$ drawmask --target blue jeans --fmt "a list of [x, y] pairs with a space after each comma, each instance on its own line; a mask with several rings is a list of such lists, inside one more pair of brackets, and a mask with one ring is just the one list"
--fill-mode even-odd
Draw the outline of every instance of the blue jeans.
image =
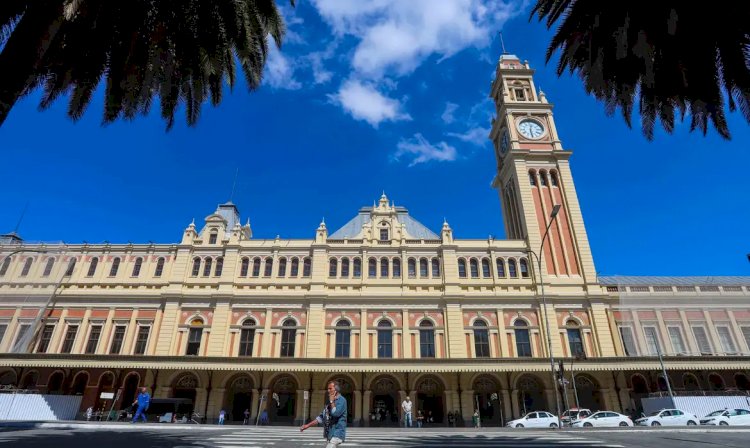
[[404, 423], [406, 427], [411, 427], [412, 425], [412, 417], [411, 412], [407, 412], [404, 416]]
[[147, 423], [147, 418], [145, 413], [146, 409], [145, 407], [139, 406], [138, 406], [137, 410], [134, 416], [132, 422], [136, 422], [139, 417], [142, 417], [143, 421]]

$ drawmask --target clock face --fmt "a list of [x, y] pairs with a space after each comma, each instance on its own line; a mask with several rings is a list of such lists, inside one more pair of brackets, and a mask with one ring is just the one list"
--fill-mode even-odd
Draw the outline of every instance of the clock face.
[[501, 142], [500, 147], [501, 153], [506, 153], [509, 147], [509, 135], [507, 130], [504, 130], [501, 138]]
[[544, 133], [544, 129], [540, 123], [535, 120], [529, 119], [523, 119], [518, 125], [518, 129], [521, 134], [525, 137], [531, 139], [537, 139], [541, 137]]

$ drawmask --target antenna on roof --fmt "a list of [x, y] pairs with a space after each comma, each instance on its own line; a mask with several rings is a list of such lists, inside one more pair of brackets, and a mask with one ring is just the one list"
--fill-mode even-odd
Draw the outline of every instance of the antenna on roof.
[[498, 32], [500, 38], [502, 50], [502, 54], [508, 54], [505, 47], [503, 38], [502, 33], [503, 32]]
[[234, 193], [235, 191], [239, 169], [237, 167], [233, 183], [230, 197], [229, 202], [232, 202]]
[[19, 228], [27, 210], [29, 203], [29, 201], [26, 202], [26, 203], [19, 219], [13, 233], [15, 233], [17, 236]]

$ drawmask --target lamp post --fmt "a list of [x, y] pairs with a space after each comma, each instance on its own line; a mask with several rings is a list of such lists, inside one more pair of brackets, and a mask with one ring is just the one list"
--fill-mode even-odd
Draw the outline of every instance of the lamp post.
[[539, 276], [539, 283], [541, 286], [541, 296], [544, 314], [547, 341], [547, 345], [550, 363], [552, 384], [555, 394], [556, 414], [558, 421], [558, 427], [561, 427], [560, 414], [560, 406], [557, 385], [555, 375], [554, 359], [551, 342], [551, 334], [549, 324], [543, 278], [541, 262], [541, 257], [543, 253], [543, 248], [550, 228], [561, 208], [561, 204], [556, 204], [551, 211], [550, 218], [543, 235], [538, 255], [529, 248], [528, 252], [536, 256]]

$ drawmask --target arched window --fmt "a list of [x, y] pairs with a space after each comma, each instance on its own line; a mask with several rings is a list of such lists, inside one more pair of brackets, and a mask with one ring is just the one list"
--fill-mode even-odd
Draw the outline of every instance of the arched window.
[[273, 268], [273, 258], [269, 257], [268, 256], [265, 260], [264, 273], [264, 277], [270, 277], [272, 276]]
[[337, 323], [335, 333], [336, 342], [335, 351], [335, 357], [340, 358], [348, 358], [350, 355], [350, 337], [351, 333], [349, 321], [342, 319]]
[[188, 337], [186, 349], [186, 355], [199, 355], [204, 323], [201, 319], [197, 318], [190, 321], [190, 327], [188, 331]]
[[368, 277], [371, 278], [375, 278], [377, 275], [377, 262], [375, 258], [370, 258], [368, 261]]
[[524, 278], [528, 278], [529, 276], [528, 263], [526, 259], [522, 258], [519, 262], [521, 277]]
[[540, 186], [542, 186], [546, 187], [548, 185], [547, 182], [547, 175], [546, 171], [541, 171], [540, 170], [539, 175]]
[[303, 277], [310, 277], [311, 273], [311, 262], [310, 258], [304, 258], [303, 263]]
[[199, 275], [200, 271], [201, 259], [198, 257], [194, 257], [193, 261], [193, 265], [191, 274], [193, 277], [197, 277]]
[[245, 277], [248, 275], [249, 267], [249, 261], [250, 261], [248, 257], [243, 257], [241, 263], [240, 277]]
[[558, 179], [557, 172], [553, 170], [551, 171], [550, 172], [550, 176], [551, 186], [554, 187], [558, 187]]
[[390, 322], [386, 319], [382, 319], [378, 324], [378, 358], [392, 358], [392, 327]]
[[344, 278], [349, 278], [350, 272], [350, 260], [347, 258], [343, 258], [341, 262], [341, 277]]
[[161, 258], [158, 258], [156, 267], [154, 272], [154, 276], [156, 277], [160, 277], [162, 276], [165, 262], [165, 258], [163, 257], [159, 257]]
[[361, 276], [361, 259], [359, 258], [354, 258], [353, 263], [353, 277], [356, 278], [360, 278]]
[[[33, 262], [33, 258], [30, 257], [26, 259], [20, 275], [23, 276], [27, 276], [29, 273]], [[94, 257], [92, 260], [92, 265], [94, 270], [92, 271], [90, 266], [89, 272], [89, 276], [93, 276], [94, 271], [95, 273], [97, 262], [98, 264], [98, 258]]]
[[141, 257], [137, 257], [135, 261], [132, 273], [132, 277], [137, 277], [139, 276], [142, 265], [143, 260]]
[[218, 231], [217, 230], [213, 230], [210, 232], [209, 239], [209, 244], [216, 244], [217, 242]]
[[496, 261], [497, 277], [500, 278], [504, 278], [505, 276], [505, 264], [503, 259], [501, 258], [497, 258]]
[[512, 278], [518, 278], [516, 261], [513, 259], [509, 259], [508, 262], [508, 266], [509, 276]]
[[3, 261], [2, 267], [0, 267], [0, 276], [4, 276], [6, 274], [9, 267], [11, 261], [11, 257], [8, 256], [7, 255]]
[[47, 260], [47, 261], [43, 274], [44, 278], [50, 275], [55, 262], [55, 258], [53, 257], [52, 257]]
[[482, 276], [483, 278], [487, 278], [491, 277], [491, 271], [489, 259], [485, 258], [484, 257], [481, 261], [482, 269]]
[[567, 323], [567, 334], [569, 342], [570, 353], [572, 357], [585, 356], [585, 352], [580, 329], [577, 323], [570, 319]]
[[253, 352], [253, 347], [254, 343], [256, 322], [254, 319], [250, 318], [244, 321], [241, 328], [240, 335], [239, 347], [238, 356], [252, 356]]
[[211, 270], [213, 263], [213, 261], [211, 257], [207, 257], [204, 262], [203, 276], [206, 277], [210, 276]]
[[253, 258], [252, 275], [254, 277], [259, 277], [260, 275], [261, 262], [261, 258], [257, 257]]
[[530, 172], [529, 170], [529, 182], [531, 186], [536, 186], [536, 178], [535, 171], [531, 170]]
[[282, 333], [281, 348], [280, 357], [294, 357], [295, 355], [296, 324], [296, 322], [291, 318], [284, 321], [282, 325], [283, 326]]
[[329, 261], [329, 277], [334, 278], [336, 277], [338, 269], [337, 259], [333, 258], [332, 257]]
[[278, 272], [278, 277], [286, 277], [287, 259], [283, 257], [279, 259]]
[[408, 261], [408, 277], [411, 278], [416, 278], [416, 260], [413, 258], [409, 258]]
[[420, 278], [428, 278], [429, 272], [429, 264], [427, 258], [422, 258], [420, 259], [420, 263], [419, 274]]
[[401, 276], [401, 265], [400, 258], [394, 258], [393, 261], [393, 277], [396, 278], [400, 278]]
[[217, 257], [216, 262], [216, 266], [214, 272], [214, 276], [218, 277], [222, 275], [223, 267], [223, 257]]
[[516, 342], [517, 357], [532, 357], [532, 352], [531, 348], [530, 335], [527, 323], [521, 319], [517, 319], [514, 323], [514, 330]]
[[68, 267], [65, 274], [67, 276], [71, 276], [73, 273], [76, 265], [77, 259], [76, 257], [72, 257], [69, 262]]
[[470, 260], [470, 269], [471, 277], [474, 278], [479, 278], [478, 263], [477, 259], [473, 258], [471, 259]]
[[296, 278], [299, 274], [299, 261], [297, 257], [293, 258], [291, 262], [290, 275], [291, 277]]
[[440, 262], [438, 258], [433, 258], [432, 261], [432, 278], [440, 278], [441, 275], [440, 270]]
[[115, 257], [113, 260], [110, 271], [109, 275], [110, 277], [114, 277], [117, 275], [121, 261], [120, 257]]
[[458, 273], [460, 278], [467, 278], [466, 263], [465, 259], [461, 258], [459, 259], [458, 260]]
[[384, 257], [380, 259], [380, 274], [381, 278], [388, 278], [389, 276], [389, 262], [388, 258]]
[[420, 358], [434, 358], [435, 356], [434, 329], [433, 325], [430, 321], [425, 319], [419, 324], [420, 330]]
[[489, 334], [486, 322], [482, 319], [478, 319], [474, 321], [475, 356], [478, 357], [490, 357]]
[[[95, 274], [98, 266], [99, 258], [94, 256], [91, 260], [87, 274], [87, 277], [93, 277]], [[31, 258], [28, 258], [21, 275], [24, 276], [28, 274], [28, 269], [31, 265]]]

